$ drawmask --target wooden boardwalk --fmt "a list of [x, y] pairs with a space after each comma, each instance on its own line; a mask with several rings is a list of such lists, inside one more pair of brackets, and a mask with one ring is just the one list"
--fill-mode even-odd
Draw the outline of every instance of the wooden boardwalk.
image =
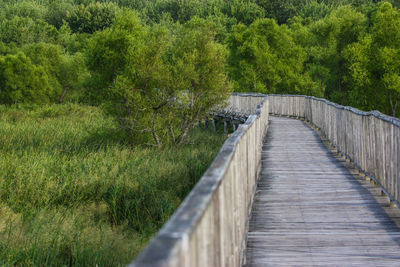
[[380, 193], [380, 189], [358, 176], [358, 171], [350, 168], [342, 158], [326, 147], [318, 135], [304, 121], [285, 118], [271, 117], [267, 140], [263, 148], [261, 177], [258, 186], [250, 219], [246, 255], [246, 266], [400, 266], [400, 213], [398, 209], [390, 206], [387, 198]]

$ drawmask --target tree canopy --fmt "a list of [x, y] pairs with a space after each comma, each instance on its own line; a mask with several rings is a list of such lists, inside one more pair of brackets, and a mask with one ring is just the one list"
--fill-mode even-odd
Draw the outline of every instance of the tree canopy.
[[326, 98], [335, 102], [367, 110], [376, 109], [394, 116], [399, 116], [398, 106], [400, 87], [400, 21], [397, 1], [349, 0], [278, 1], [272, 0], [236, 0], [232, 1], [214, 0], [199, 1], [161, 0], [114, 0], [110, 1], [78, 0], [53, 1], [49, 0], [29, 0], [13, 1], [5, 0], [0, 3], [0, 100], [0, 104], [27, 103], [59, 103], [71, 101], [101, 106], [116, 117], [136, 142], [156, 144], [181, 142], [187, 131], [215, 105], [224, 101], [231, 90], [269, 93], [307, 94]]
[[158, 145], [164, 142], [180, 143], [186, 135], [189, 129], [201, 118], [207, 115], [211, 108], [228, 97], [229, 86], [225, 69], [227, 52], [224, 46], [215, 41], [215, 25], [211, 22], [203, 19], [195, 18], [182, 25], [178, 25], [171, 29], [159, 24], [147, 27], [142, 27], [136, 14], [129, 12], [122, 15], [117, 20], [112, 27], [95, 35], [88, 46], [88, 65], [93, 74], [93, 80], [92, 93], [101, 97], [103, 103], [108, 107], [108, 111], [116, 115], [121, 124], [143, 141], [150, 141], [145, 138], [152, 136], [154, 143]]

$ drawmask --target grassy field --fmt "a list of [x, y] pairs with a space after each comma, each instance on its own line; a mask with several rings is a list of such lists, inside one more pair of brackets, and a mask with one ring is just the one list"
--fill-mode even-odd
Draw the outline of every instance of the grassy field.
[[126, 264], [137, 255], [149, 239], [169, 217], [198, 180], [218, 152], [226, 136], [222, 133], [214, 134], [207, 130], [195, 129], [188, 138], [189, 142], [180, 147], [153, 148], [145, 147], [134, 147], [126, 142], [126, 138], [113, 119], [103, 114], [99, 108], [71, 104], [40, 107], [12, 107], [0, 106], [0, 265], [21, 266], [31, 265], [52, 266], [113, 266]]

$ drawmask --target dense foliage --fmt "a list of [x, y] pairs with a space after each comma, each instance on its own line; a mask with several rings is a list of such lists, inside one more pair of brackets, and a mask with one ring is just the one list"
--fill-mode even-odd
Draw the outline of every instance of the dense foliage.
[[[400, 20], [399, 1], [357, 0], [103, 0], [0, 0], [0, 170], [0, 265], [109, 265], [128, 262], [144, 243], [139, 239], [148, 238], [169, 216], [211, 160], [223, 138], [206, 133], [212, 139], [207, 147], [203, 136], [193, 131], [197, 122], [209, 114], [210, 109], [224, 102], [230, 91], [313, 95], [365, 110], [376, 109], [393, 116], [400, 116]], [[201, 145], [194, 150], [188, 141], [187, 135]]]
[[236, 91], [254, 91], [266, 93], [285, 93], [315, 95], [343, 104], [357, 107], [365, 110], [376, 109], [393, 116], [398, 116], [399, 86], [399, 13], [397, 1], [357, 0], [236, 0], [232, 1], [216, 0], [199, 1], [191, 0], [114, 0], [110, 1], [78, 0], [28, 0], [16, 1], [2, 0], [0, 4], [0, 104], [77, 102], [101, 106], [116, 118], [136, 142], [152, 144], [179, 143], [198, 119], [204, 117], [212, 106], [224, 100], [232, 88]]
[[126, 264], [132, 260], [158, 228], [166, 221], [200, 177], [217, 153], [225, 138], [221, 128], [218, 134], [198, 127], [189, 132], [190, 141], [178, 146], [170, 146], [163, 149], [138, 146], [133, 149], [126, 139], [126, 132], [121, 130], [113, 117], [105, 114], [98, 108], [68, 103], [26, 107], [0, 105], [0, 266], [113, 266]]

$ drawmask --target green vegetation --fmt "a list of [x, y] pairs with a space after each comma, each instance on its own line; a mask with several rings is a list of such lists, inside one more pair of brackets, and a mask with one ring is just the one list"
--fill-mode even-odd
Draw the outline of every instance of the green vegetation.
[[137, 146], [133, 148], [127, 141], [126, 134], [112, 117], [106, 115], [98, 108], [72, 104], [24, 107], [14, 106], [0, 106], [0, 206], [0, 265], [91, 265], [108, 266], [127, 263], [132, 260], [152, 234], [166, 221], [200, 177], [217, 153], [225, 138], [224, 134], [215, 134], [207, 130], [196, 128], [190, 132], [188, 141], [178, 147], [170, 146], [163, 149]]
[[310, 2], [304, 7], [302, 15], [290, 18], [287, 24], [279, 25], [273, 20], [265, 19], [257, 20], [249, 26], [240, 25], [233, 27], [232, 33], [227, 37], [227, 44], [230, 49], [230, 76], [234, 83], [234, 89], [241, 91], [255, 91], [265, 93], [278, 93], [305, 94], [326, 98], [340, 104], [353, 106], [365, 110], [377, 109], [384, 113], [394, 116], [399, 116], [398, 102], [400, 101], [400, 71], [399, 67], [400, 45], [400, 11], [389, 3], [369, 4], [363, 4], [356, 7], [349, 5], [335, 6], [314, 2]]
[[225, 137], [194, 127], [216, 104], [223, 104], [231, 91], [313, 95], [365, 110], [377, 109], [386, 114], [400, 117], [400, 20], [399, 1], [357, 0], [103, 0], [0, 0], [0, 171], [0, 265], [110, 265], [127, 263], [164, 222], [190, 190], [215, 154]]
[[88, 66], [95, 78], [95, 86], [91, 86], [91, 93], [96, 95], [98, 101], [103, 103], [107, 111], [114, 115], [123, 127], [135, 136], [136, 140], [143, 143], [152, 141], [157, 146], [167, 142], [177, 144], [182, 142], [191, 128], [202, 118], [207, 115], [211, 108], [227, 99], [229, 91], [229, 86], [225, 69], [225, 60], [227, 52], [224, 46], [215, 42], [215, 31], [210, 23], [201, 19], [193, 19], [181, 26], [175, 27], [176, 33], [172, 35], [166, 26], [158, 25], [147, 28], [142, 28], [136, 15], [126, 11], [109, 29], [94, 34], [88, 45]]
[[314, 95], [365, 110], [376, 109], [393, 116], [400, 116], [398, 105], [400, 94], [399, 46], [400, 14], [398, 1], [358, 0], [236, 0], [232, 1], [214, 0], [199, 1], [191, 0], [114, 0], [108, 1], [82, 0], [23, 0], [19, 1], [1, 0], [0, 6], [0, 104], [29, 103], [41, 104], [75, 102], [99, 106], [115, 117], [137, 144], [179, 144], [198, 119], [204, 117], [212, 106], [223, 101], [231, 90]]

